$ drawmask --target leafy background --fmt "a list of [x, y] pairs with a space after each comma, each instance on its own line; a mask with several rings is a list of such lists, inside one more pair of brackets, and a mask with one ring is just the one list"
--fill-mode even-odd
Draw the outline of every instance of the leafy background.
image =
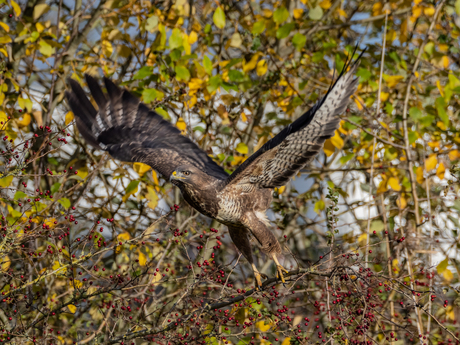
[[[0, 50], [1, 218], [0, 337], [4, 342], [56, 344], [87, 343], [273, 343], [446, 343], [458, 339], [459, 220], [460, 204], [458, 200], [459, 118], [460, 1], [268, 1], [37, 1], [0, 0]], [[335, 136], [326, 142], [323, 152], [290, 183], [276, 191], [269, 217], [285, 249], [284, 265], [291, 270], [289, 283], [281, 286], [272, 278], [265, 283], [266, 290], [255, 292], [250, 269], [228, 238], [226, 227], [210, 221], [186, 205], [172, 185], [145, 165], [119, 162], [86, 144], [77, 131], [64, 98], [67, 77], [83, 82], [83, 73], [107, 77], [124, 86], [193, 139], [229, 172], [322, 96], [358, 44], [358, 52], [367, 48], [358, 70], [359, 86]], [[273, 278], [275, 267], [256, 250], [258, 267]]]

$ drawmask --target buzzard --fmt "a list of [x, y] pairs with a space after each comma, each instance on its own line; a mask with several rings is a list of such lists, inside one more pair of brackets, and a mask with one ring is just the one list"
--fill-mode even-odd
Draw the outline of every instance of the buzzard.
[[199, 212], [228, 226], [232, 241], [252, 266], [257, 287], [262, 287], [261, 277], [267, 278], [260, 273], [254, 264], [249, 236], [253, 236], [263, 252], [273, 259], [276, 265], [278, 278], [284, 282], [283, 272], [287, 272], [280, 264], [277, 257], [283, 250], [272, 231], [265, 213], [270, 206], [273, 188], [283, 186], [319, 153], [326, 139], [330, 138], [339, 127], [340, 120], [339, 115], [344, 112], [351, 96], [357, 89], [358, 79], [354, 77], [360, 57], [353, 63], [347, 62], [339, 76], [326, 93], [314, 106], [270, 140], [246, 160], [230, 175], [214, 161], [190, 139], [182, 135], [180, 131], [154, 111], [150, 109], [129, 92], [121, 89], [108, 79], [104, 77], [106, 95], [93, 77], [86, 75], [86, 82], [97, 106], [96, 110], [77, 81], [69, 80], [71, 90], [66, 92], [66, 97], [75, 117], [77, 126], [81, 134], [90, 144], [107, 152], [113, 157], [121, 161], [140, 162], [150, 165], [179, 188], [185, 200]]

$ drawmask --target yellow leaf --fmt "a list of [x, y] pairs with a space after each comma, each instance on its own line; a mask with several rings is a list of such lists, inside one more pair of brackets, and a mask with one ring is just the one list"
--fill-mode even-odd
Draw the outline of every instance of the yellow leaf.
[[198, 36], [196, 32], [194, 31], [192, 31], [188, 37], [188, 42], [190, 45], [194, 44], [197, 40]]
[[322, 0], [319, 4], [320, 7], [327, 10], [328, 9], [332, 6], [332, 5], [330, 0]]
[[397, 200], [397, 204], [400, 209], [405, 209], [405, 208], [407, 205], [407, 201], [404, 196], [405, 195], [401, 195]]
[[14, 0], [10, 0], [11, 6], [12, 6], [16, 17], [19, 17], [21, 13], [21, 9], [19, 5]]
[[412, 9], [412, 16], [411, 20], [413, 21], [419, 17], [422, 13], [422, 8], [419, 6], [414, 6]]
[[430, 6], [425, 8], [424, 10], [424, 14], [427, 16], [431, 16], [434, 15], [435, 11], [435, 9], [431, 4]]
[[362, 234], [358, 237], [358, 241], [361, 246], [365, 244], [367, 239], [367, 234], [365, 233], [363, 234]]
[[349, 17], [348, 16], [346, 12], [342, 9], [341, 9], [339, 6], [337, 10], [339, 14], [339, 15], [345, 18]]
[[441, 180], [444, 179], [445, 174], [445, 170], [446, 170], [443, 162], [441, 162], [438, 166], [437, 171], [436, 169], [436, 174]]
[[159, 182], [157, 174], [155, 170], [152, 170], [152, 178], [154, 182], [157, 189], [158, 191], [159, 189]]
[[444, 91], [439, 79], [436, 81], [436, 85], [442, 97], [444, 97]]
[[257, 53], [253, 55], [249, 61], [243, 60], [243, 70], [246, 74], [249, 71], [253, 70], [256, 66], [257, 62], [259, 58], [259, 54]]
[[56, 218], [50, 218], [48, 219], [43, 223], [48, 226], [49, 226], [50, 229], [54, 228], [56, 226], [55, 221], [56, 223]]
[[129, 233], [128, 232], [124, 232], [122, 233], [117, 236], [117, 240], [120, 242], [124, 241], [128, 241], [131, 237]]
[[3, 272], [6, 272], [9, 268], [11, 264], [11, 260], [10, 260], [9, 256], [4, 256], [6, 257], [3, 257], [1, 264], [1, 268]]
[[31, 121], [31, 117], [30, 114], [27, 113], [23, 115], [23, 119], [17, 122], [18, 127], [21, 128], [25, 127], [29, 125]]
[[2, 36], [4, 37], [0, 37], [0, 44], [6, 44], [12, 42], [12, 40], [10, 36]]
[[65, 116], [65, 123], [66, 127], [70, 122], [72, 122], [74, 118], [74, 115], [72, 111], [69, 111]]
[[294, 18], [296, 19], [300, 19], [302, 16], [304, 11], [302, 10], [304, 9], [294, 9], [293, 14], [294, 14]]
[[380, 98], [382, 102], [384, 102], [388, 99], [389, 95], [390, 94], [382, 91], [380, 94]]
[[248, 148], [246, 144], [241, 142], [236, 146], [236, 151], [239, 152], [239, 153], [244, 155], [248, 153]]
[[330, 138], [331, 142], [336, 148], [341, 149], [342, 149], [344, 145], [344, 141], [343, 140], [340, 136], [338, 132], [339, 131], [336, 131], [333, 137]]
[[2, 22], [0, 22], [0, 27], [1, 27], [7, 32], [9, 32], [10, 28], [9, 27], [6, 23]]
[[452, 306], [448, 306], [446, 310], [446, 316], [452, 320], [455, 320], [455, 315], [454, 308]]
[[437, 162], [437, 158], [436, 154], [431, 154], [427, 160], [426, 158], [425, 164], [425, 168], [427, 172], [428, 172], [436, 168]]
[[271, 323], [270, 323], [266, 325], [265, 326], [265, 321], [260, 321], [255, 324], [255, 326], [262, 332], [266, 332], [270, 329], [271, 325]]
[[76, 279], [75, 281], [74, 279], [74, 284], [76, 288], [81, 288], [83, 285], [84, 284], [80, 281]]
[[62, 267], [62, 265], [58, 262], [60, 261], [55, 261], [52, 267], [53, 271], [58, 271], [55, 273], [60, 273], [62, 274], [67, 272], [67, 268], [66, 267]]
[[400, 191], [402, 187], [401, 186], [399, 182], [399, 179], [395, 177], [390, 177], [388, 181], [388, 185], [394, 190], [396, 191]]
[[424, 170], [423, 167], [419, 166], [418, 168], [417, 166], [416, 173], [416, 179], [417, 183], [422, 184], [424, 183], [424, 178], [423, 174]]
[[449, 281], [451, 281], [453, 278], [453, 273], [447, 268], [446, 268], [443, 273], [442, 273], [445, 279]]
[[204, 82], [202, 79], [196, 78], [192, 78], [189, 83], [188, 85], [191, 91], [192, 89], [193, 91], [193, 93], [189, 92], [189, 95], [194, 93], [201, 88], [202, 88]]
[[143, 163], [137, 162], [133, 164], [133, 168], [139, 175], [141, 177], [148, 171], [152, 168], [148, 165]]
[[265, 60], [261, 60], [257, 63], [257, 67], [256, 71], [258, 76], [262, 76], [267, 72], [268, 66], [267, 61]]
[[448, 155], [449, 155], [449, 159], [452, 161], [456, 160], [460, 158], [460, 151], [458, 150], [454, 150], [450, 151]]
[[191, 53], [191, 45], [189, 43], [188, 35], [186, 33], [182, 33], [182, 37], [183, 39], [182, 41], [185, 53], [188, 55], [192, 54]]
[[0, 187], [4, 187], [4, 188], [8, 187], [11, 183], [13, 179], [14, 176], [11, 175], [6, 177], [2, 177], [1, 172], [0, 174]]
[[151, 186], [147, 186], [147, 189], [148, 193], [146, 196], [146, 197], [149, 201], [148, 205], [151, 209], [155, 209], [157, 207], [159, 198], [155, 191]]
[[187, 127], [185, 122], [182, 117], [180, 117], [177, 122], [176, 125], [177, 128], [180, 129], [183, 134], [184, 134], [186, 130], [186, 126]]
[[247, 122], [247, 120], [248, 122], [247, 117], [244, 111], [241, 113], [241, 117], [242, 121]]
[[147, 262], [147, 258], [145, 254], [140, 251], [139, 252], [139, 265], [141, 266], [145, 266]]
[[78, 308], [74, 305], [70, 304], [67, 306], [69, 310], [73, 315], [76, 311], [77, 309]]
[[450, 63], [449, 57], [447, 56], [442, 56], [441, 60], [441, 64], [446, 70], [449, 67]]
[[393, 270], [397, 275], [399, 272], [399, 266], [398, 268], [399, 261], [397, 259], [393, 259], [392, 262], [392, 266]]
[[276, 189], [278, 193], [278, 194], [282, 194], [284, 192], [285, 188], [285, 186], [280, 186], [282, 187], [276, 188]]
[[392, 29], [388, 30], [386, 37], [387, 41], [391, 44], [391, 42], [393, 42], [397, 37], [396, 31]]
[[285, 338], [281, 344], [282, 345], [290, 345], [290, 339], [292, 338], [288, 337], [286, 338]]
[[86, 167], [82, 167], [78, 169], [78, 173], [77, 175], [83, 179], [85, 179], [87, 177], [89, 172], [88, 167], [84, 166]]
[[398, 76], [400, 75], [392, 76], [384, 75], [383, 77], [387, 84], [389, 88], [391, 88], [395, 87], [398, 83], [404, 79], [404, 76]]
[[354, 101], [358, 109], [359, 110], [363, 110], [363, 103], [364, 103], [361, 97], [358, 96], [354, 98]]
[[329, 157], [335, 152], [335, 147], [332, 143], [331, 139], [327, 139], [325, 142], [323, 149], [323, 150], [328, 158]]
[[230, 46], [234, 47], [235, 48], [239, 48], [243, 42], [241, 36], [238, 32], [235, 32], [232, 36], [230, 40]]

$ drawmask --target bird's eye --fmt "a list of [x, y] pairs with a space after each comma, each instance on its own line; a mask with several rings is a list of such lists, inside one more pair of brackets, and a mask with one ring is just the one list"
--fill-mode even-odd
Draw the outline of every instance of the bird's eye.
[[182, 173], [186, 176], [189, 176], [190, 175], [190, 171], [184, 171], [184, 173]]

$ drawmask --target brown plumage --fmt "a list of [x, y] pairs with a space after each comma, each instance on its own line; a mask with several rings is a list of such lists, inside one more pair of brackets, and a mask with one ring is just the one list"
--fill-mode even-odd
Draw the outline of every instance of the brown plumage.
[[66, 97], [75, 116], [78, 129], [86, 140], [93, 145], [110, 153], [114, 158], [124, 161], [147, 163], [166, 177], [170, 178], [172, 183], [179, 187], [186, 201], [201, 213], [228, 226], [230, 235], [236, 246], [250, 263], [254, 271], [257, 286], [261, 286], [261, 275], [254, 264], [249, 239], [250, 234], [255, 238], [262, 251], [275, 261], [279, 278], [284, 281], [282, 273], [284, 269], [277, 260], [277, 255], [281, 253], [281, 247], [275, 236], [271, 231], [265, 213], [270, 206], [272, 198], [272, 189], [283, 185], [318, 154], [326, 139], [330, 138], [339, 126], [339, 115], [344, 112], [351, 96], [356, 91], [358, 80], [354, 76], [359, 59], [351, 67], [347, 62], [342, 72], [324, 97], [317, 102], [313, 107], [269, 141], [237, 168], [230, 176], [190, 139], [181, 135], [180, 131], [125, 90], [120, 89], [108, 79], [104, 79], [108, 97], [103, 93], [96, 80], [87, 75], [86, 80], [92, 95], [98, 106], [98, 111], [94, 108], [77, 81], [70, 80], [71, 91], [66, 91]]

